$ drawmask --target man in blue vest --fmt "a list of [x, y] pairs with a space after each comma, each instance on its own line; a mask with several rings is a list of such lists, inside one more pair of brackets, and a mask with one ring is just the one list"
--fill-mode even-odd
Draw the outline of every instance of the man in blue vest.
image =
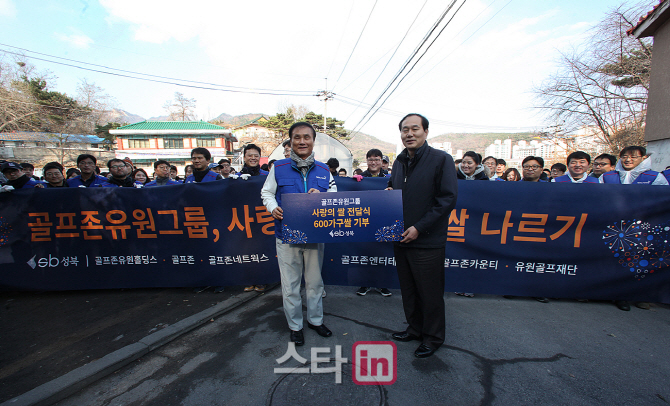
[[191, 158], [194, 169], [193, 174], [189, 175], [184, 181], [184, 183], [194, 183], [214, 181], [223, 179], [220, 174], [209, 170], [209, 165], [211, 158], [211, 153], [205, 148], [199, 147], [193, 149], [191, 153]]
[[[34, 187], [43, 188], [42, 184], [26, 174], [24, 172], [21, 165], [13, 162], [5, 162], [0, 166], [0, 170], [7, 180], [6, 182], [3, 182], [2, 186], [11, 186], [15, 189], [24, 188], [36, 188]], [[7, 191], [7, 187], [2, 191]]]
[[599, 179], [600, 183], [631, 184], [668, 185], [668, 181], [661, 173], [651, 170], [651, 162], [650, 158], [646, 156], [646, 148], [639, 146], [630, 146], [621, 150], [618, 163], [615, 170], [603, 174]]
[[134, 181], [130, 175], [132, 171], [132, 166], [125, 161], [114, 157], [113, 159], [109, 160], [107, 164], [109, 170], [112, 176], [107, 179], [107, 182], [100, 185], [103, 187], [143, 187], [142, 183], [138, 181]]
[[322, 296], [324, 288], [321, 274], [324, 250], [324, 243], [300, 244], [285, 244], [282, 240], [282, 228], [283, 212], [281, 200], [282, 195], [290, 193], [306, 193], [337, 192], [337, 187], [327, 165], [314, 160], [313, 150], [316, 133], [312, 126], [305, 122], [297, 122], [290, 127], [289, 134], [291, 145], [290, 157], [275, 162], [268, 175], [261, 192], [262, 202], [275, 219], [276, 250], [280, 270], [284, 311], [290, 330], [290, 340], [297, 346], [304, 345], [302, 305], [300, 290], [304, 268], [308, 327], [324, 337], [330, 337], [333, 333], [323, 324], [323, 313]]
[[81, 172], [81, 175], [68, 179], [67, 182], [69, 187], [99, 187], [104, 184], [108, 183], [107, 178], [96, 174], [96, 168], [97, 160], [95, 156], [88, 154], [80, 154], [77, 159], [77, 166]]
[[540, 157], [528, 156], [522, 162], [522, 181], [531, 182], [547, 182], [541, 179], [542, 174], [544, 165], [544, 159]]
[[[522, 160], [522, 175], [523, 173], [522, 181], [529, 182], [548, 182], [545, 180], [541, 179], [542, 173], [543, 175], [544, 160], [542, 157], [536, 156], [528, 156]], [[534, 297], [532, 298], [542, 303], [547, 303], [549, 302], [548, 298], [542, 297]], [[502, 296], [508, 299], [514, 297], [507, 295]]]
[[605, 153], [600, 155], [593, 160], [593, 170], [590, 176], [597, 179], [601, 177], [605, 173], [609, 172], [615, 169], [617, 161], [616, 157], [610, 154]]
[[552, 179], [552, 182], [559, 183], [599, 183], [597, 178], [586, 176], [591, 162], [590, 155], [582, 151], [576, 151], [567, 156], [567, 173], [561, 176]]
[[[669, 185], [668, 181], [662, 173], [651, 170], [651, 162], [650, 158], [646, 156], [646, 148], [639, 146], [630, 146], [621, 150], [618, 163], [615, 170], [603, 174], [599, 179], [599, 183], [628, 184]], [[620, 310], [629, 310], [629, 306], [627, 302], [621, 301], [614, 302]], [[636, 307], [647, 310], [651, 307], [648, 302], [636, 302]]]
[[144, 187], [152, 187], [172, 185], [178, 185], [183, 182], [172, 180], [170, 176], [171, 166], [167, 161], [163, 160], [159, 160], [154, 163], [154, 167], [156, 176], [155, 180], [151, 181], [144, 185]]

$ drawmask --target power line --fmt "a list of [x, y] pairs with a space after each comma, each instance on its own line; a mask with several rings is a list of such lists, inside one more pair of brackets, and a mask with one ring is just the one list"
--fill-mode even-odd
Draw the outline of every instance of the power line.
[[[428, 74], [448, 58], [452, 54], [466, 42], [469, 40], [480, 30], [494, 18], [514, 0], [509, 0], [507, 3], [485, 22], [480, 26], [469, 36], [457, 46], [436, 64], [421, 76], [424, 76]], [[463, 31], [469, 25], [477, 19], [477, 17], [492, 5], [492, 3], [481, 12], [469, 23], [460, 31], [456, 35]], [[406, 88], [410, 88], [422, 78], [419, 78]]]
[[[213, 90], [237, 93], [262, 94], [284, 96], [314, 96], [316, 91], [299, 90], [295, 91], [287, 90], [252, 88], [233, 86], [168, 77], [125, 70], [70, 59], [42, 53], [6, 44], [0, 43], [0, 45], [43, 56], [74, 62], [80, 64], [99, 67], [105, 69], [128, 73], [122, 74], [89, 68], [75, 65], [32, 56], [30, 58], [56, 64], [94, 72], [152, 82], [170, 84], [179, 86], [209, 90]], [[26, 56], [19, 53], [0, 49], [0, 51], [10, 54], [20, 56]], [[170, 81], [175, 81], [205, 85], [207, 86], [198, 86], [172, 82]], [[133, 76], [134, 75], [148, 76], [148, 78]], [[213, 88], [208, 86], [217, 86], [222, 88]], [[150, 78], [165, 79], [163, 80], [148, 79]]]
[[388, 100], [407, 76], [411, 73], [421, 59], [425, 56], [427, 52], [432, 46], [447, 27], [455, 17], [458, 12], [462, 8], [466, 1], [464, 0], [449, 20], [438, 33], [430, 44], [426, 48], [419, 58], [415, 61], [413, 65], [395, 85], [393, 89], [379, 105], [375, 111], [367, 118], [367, 121], [360, 127], [363, 128], [376, 113]]
[[[384, 72], [404, 41], [424, 8], [428, 1], [429, 0], [425, 0], [422, 6], [412, 22], [408, 28], [405, 34], [401, 40], [396, 47], [393, 53], [388, 60], [382, 70], [369, 88], [369, 89], [363, 97], [362, 100], [364, 101], [365, 99], [372, 90], [381, 76]], [[349, 118], [354, 114], [358, 107], [350, 114]]]
[[371, 112], [376, 104], [383, 98], [386, 93], [400, 76], [418, 53], [446, 16], [453, 7], [457, 0], [453, 0], [447, 7], [424, 37], [420, 43], [396, 74], [373, 104], [371, 108], [366, 112], [356, 125], [352, 131], [358, 131], [358, 127], [366, 118]]
[[355, 51], [360, 40], [371, 17], [376, 6], [378, 0], [375, 0], [375, 2], [369, 14], [365, 24], [349, 56], [338, 78], [334, 87], [336, 87], [349, 62]]
[[[464, 123], [442, 120], [431, 118], [431, 123], [460, 128], [469, 128], [485, 130], [516, 131], [525, 129], [528, 130], [535, 127], [525, 127], [521, 126], [513, 127], [488, 125]], [[362, 104], [367, 108], [371, 105], [342, 95], [338, 95], [334, 100], [348, 105], [355, 106]], [[403, 117], [407, 113], [386, 108], [381, 108], [378, 112], [399, 118]]]
[[344, 37], [347, 31], [348, 24], [355, 4], [353, 0], [352, 0], [351, 5], [346, 22], [345, 23], [342, 34], [339, 41], [337, 48], [333, 56], [333, 58], [328, 72], [326, 76], [327, 77], [329, 76], [335, 61]]
[[368, 110], [362, 117], [353, 129], [352, 132], [357, 130], [358, 127], [379, 101], [406, 68], [419, 51], [421, 48], [432, 34], [439, 24], [444, 18], [455, 2], [457, 0], [453, 0], [449, 6], [445, 10], [424, 37], [421, 42], [407, 59], [403, 65], [399, 70], [380, 95]]

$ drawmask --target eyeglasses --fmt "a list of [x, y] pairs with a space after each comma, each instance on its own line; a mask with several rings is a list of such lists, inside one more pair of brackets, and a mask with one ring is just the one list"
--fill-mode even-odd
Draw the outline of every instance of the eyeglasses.
[[521, 167], [525, 170], [536, 170], [538, 169], [542, 167], [538, 165], [524, 165]]
[[602, 163], [594, 162], [593, 165], [594, 167], [598, 167], [610, 165], [610, 163]]
[[623, 160], [636, 159], [640, 159], [644, 157], [640, 155], [633, 156], [627, 155], [625, 155], [620, 158]]
[[124, 168], [127, 166], [123, 165], [113, 165], [109, 168], [112, 169], [119, 169]]
[[377, 159], [373, 159], [369, 158], [366, 160], [369, 162], [381, 162], [382, 160], [378, 158]]

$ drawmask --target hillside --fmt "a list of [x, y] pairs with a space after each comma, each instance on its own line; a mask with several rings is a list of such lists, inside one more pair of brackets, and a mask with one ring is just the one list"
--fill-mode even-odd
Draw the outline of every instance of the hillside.
[[537, 134], [530, 132], [522, 133], [452, 133], [442, 134], [428, 139], [429, 142], [443, 142], [447, 141], [452, 143], [452, 150], [455, 152], [460, 149], [464, 151], [471, 150], [483, 154], [485, 149], [497, 139], [504, 140], [510, 138], [515, 143], [521, 140], [525, 140], [529, 141], [537, 138]]
[[121, 109], [113, 109], [103, 114], [103, 122], [115, 122], [128, 124], [132, 124], [146, 120], [140, 116], [126, 111]]
[[380, 149], [384, 155], [395, 155], [396, 145], [392, 143], [382, 141], [372, 136], [362, 133], [358, 133], [352, 140], [342, 140], [343, 144], [349, 148], [353, 155], [354, 159], [356, 159], [361, 163], [365, 161], [365, 156], [368, 150], [375, 148]]
[[258, 118], [262, 116], [268, 116], [261, 113], [250, 113], [242, 115], [236, 116], [231, 116], [223, 113], [218, 117], [225, 116], [231, 117], [228, 119], [223, 121], [227, 124], [233, 127], [243, 125]]
[[220, 115], [216, 117], [209, 121], [216, 121], [227, 122], [233, 118], [234, 117], [230, 115], [225, 113], [221, 113]]

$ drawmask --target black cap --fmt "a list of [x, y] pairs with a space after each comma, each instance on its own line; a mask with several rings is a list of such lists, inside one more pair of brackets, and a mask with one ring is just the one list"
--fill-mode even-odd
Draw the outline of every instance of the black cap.
[[3, 172], [3, 174], [6, 170], [11, 169], [22, 170], [22, 169], [21, 165], [13, 162], [4, 162], [0, 167], [0, 172]]

